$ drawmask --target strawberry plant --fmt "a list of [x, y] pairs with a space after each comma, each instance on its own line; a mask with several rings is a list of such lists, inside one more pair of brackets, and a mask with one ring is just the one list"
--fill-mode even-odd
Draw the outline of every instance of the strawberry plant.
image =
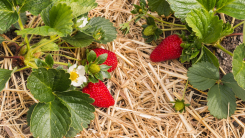
[[[30, 130], [34, 137], [45, 138], [50, 138], [73, 137], [85, 128], [87, 128], [90, 121], [94, 119], [94, 113], [95, 109], [93, 105], [101, 107], [108, 107], [114, 105], [114, 100], [109, 91], [103, 83], [104, 78], [110, 78], [109, 72], [113, 71], [117, 65], [117, 60], [116, 55], [112, 52], [101, 49], [93, 50], [87, 52], [87, 58], [83, 60], [79, 60], [66, 55], [58, 54], [72, 60], [77, 60], [80, 65], [60, 62], [55, 62], [50, 52], [54, 51], [58, 51], [62, 48], [84, 48], [95, 42], [105, 44], [116, 39], [116, 29], [110, 21], [101, 17], [88, 18], [88, 12], [99, 5], [93, 0], [4, 0], [0, 0], [0, 12], [2, 16], [0, 18], [0, 34], [5, 33], [12, 27], [17, 27], [16, 34], [23, 37], [22, 42], [18, 42], [10, 40], [6, 40], [0, 36], [0, 42], [9, 43], [14, 43], [18, 50], [16, 51], [17, 55], [12, 57], [1, 57], [4, 58], [13, 58], [24, 64], [22, 68], [17, 67], [12, 70], [0, 69], [0, 90], [2, 91], [13, 73], [21, 71], [28, 68], [32, 68], [32, 72], [27, 81], [27, 87], [31, 93], [39, 102], [31, 106], [28, 112], [27, 119]], [[32, 28], [33, 23], [24, 28], [27, 20], [26, 11], [28, 11], [35, 16], [41, 15], [41, 19], [38, 23], [37, 27]], [[99, 95], [97, 91], [89, 92], [88, 88], [94, 90], [98, 89], [107, 94], [102, 101], [101, 97], [95, 97]], [[42, 36], [39, 42], [33, 44], [32, 38], [36, 35]], [[57, 64], [70, 67], [66, 71], [61, 65], [55, 69], [53, 64]], [[63, 42], [71, 45], [73, 47], [62, 47]], [[109, 104], [99, 104], [107, 101], [109, 96], [110, 101]], [[41, 26], [42, 23], [46, 25]]]
[[[137, 16], [130, 21], [121, 25], [124, 33], [128, 33], [130, 30], [129, 23], [133, 21], [137, 22], [141, 19], [145, 19], [147, 23], [142, 26], [142, 37], [145, 38], [147, 43], [158, 39], [162, 32], [176, 30], [186, 30], [180, 34], [176, 34], [168, 37], [160, 43], [152, 53], [150, 57], [152, 62], [159, 62], [176, 58], [179, 58], [182, 63], [187, 62], [191, 62], [193, 66], [188, 71], [188, 79], [193, 86], [194, 87], [200, 90], [205, 90], [209, 89], [208, 96], [208, 108], [211, 114], [218, 118], [225, 118], [232, 115], [236, 109], [236, 100], [235, 96], [245, 101], [245, 54], [245, 44], [238, 45], [233, 53], [225, 49], [220, 43], [224, 37], [233, 33], [235, 28], [243, 24], [244, 21], [233, 27], [229, 22], [225, 23], [219, 18], [218, 13], [222, 13], [240, 20], [245, 19], [245, 3], [241, 0], [233, 0], [229, 1], [225, 0], [192, 0], [188, 1], [184, 0], [148, 0], [148, 4], [144, 0], [140, 0], [140, 5], [134, 5], [135, 9], [131, 12]], [[232, 73], [226, 74], [221, 80], [219, 77], [219, 66], [218, 58], [210, 51], [208, 47], [213, 47], [221, 50], [233, 57], [232, 66]], [[163, 15], [168, 16], [172, 14], [181, 20], [183, 24], [176, 24], [165, 21], [150, 14], [148, 11], [157, 12], [159, 16]], [[169, 40], [170, 38], [174, 38], [176, 35], [176, 39]], [[180, 101], [176, 101], [176, 102], [180, 105]]]

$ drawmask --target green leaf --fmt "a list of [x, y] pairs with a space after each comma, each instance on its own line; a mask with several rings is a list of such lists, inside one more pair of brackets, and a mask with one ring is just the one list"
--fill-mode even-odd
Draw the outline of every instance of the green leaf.
[[29, 11], [31, 13], [36, 16], [38, 16], [38, 14], [40, 14], [42, 10], [49, 6], [52, 2], [51, 0], [25, 0], [25, 5], [21, 8], [21, 12]]
[[50, 102], [46, 104], [44, 103], [38, 103], [34, 109], [32, 114], [31, 117], [31, 127], [30, 129], [34, 137], [45, 138], [60, 138], [64, 136], [69, 129], [69, 127], [71, 123], [71, 115], [69, 111], [66, 106], [65, 106], [58, 100], [56, 99], [52, 102]]
[[97, 80], [94, 76], [90, 75], [89, 74], [88, 80], [89, 78], [89, 82], [96, 83], [100, 82], [98, 80], [98, 78]]
[[73, 20], [72, 22], [73, 17], [71, 7], [64, 4], [59, 3], [58, 5], [54, 6], [53, 5], [51, 9], [51, 6], [47, 7], [41, 14], [43, 21], [44, 19], [45, 25], [49, 26], [59, 32], [63, 34], [59, 36], [66, 36], [72, 32], [72, 30]]
[[207, 62], [206, 61], [211, 63], [214, 64], [218, 69], [219, 67], [219, 63], [218, 59], [209, 49], [204, 46], [203, 47], [203, 52], [201, 56], [202, 56], [200, 60], [201, 61]]
[[165, 0], [148, 0], [148, 3], [149, 7], [152, 11], [156, 11], [160, 16], [163, 15], [167, 16], [170, 15], [171, 11], [171, 9], [169, 3]]
[[95, 101], [91, 98], [89, 98], [89, 95], [81, 92], [79, 91], [69, 91], [67, 92], [57, 92], [56, 95], [57, 95], [59, 99], [69, 110], [71, 114], [71, 125], [74, 129], [82, 131], [84, 129], [82, 128], [87, 128], [89, 123], [91, 122], [89, 121], [94, 119], [94, 114], [92, 113], [96, 111], [95, 110], [94, 106], [90, 105]]
[[108, 56], [108, 54], [106, 52], [105, 54], [101, 54], [95, 61], [96, 64], [103, 64], [106, 60]]
[[94, 39], [93, 37], [86, 34], [82, 32], [78, 32], [76, 35], [72, 36], [72, 37], [68, 35], [67, 37], [63, 37], [62, 39], [64, 40], [75, 47], [86, 47], [90, 45], [94, 40]]
[[223, 29], [222, 27], [223, 25], [223, 21], [218, 19], [220, 18], [218, 16], [214, 16], [214, 14], [212, 11], [208, 12], [206, 10], [202, 9], [193, 9], [187, 16], [186, 21], [188, 24], [193, 30], [199, 38], [200, 39], [202, 39], [204, 43], [208, 44], [213, 43], [219, 40], [220, 38], [221, 33]]
[[106, 71], [101, 71], [101, 72], [103, 76], [103, 78], [107, 78], [110, 79], [111, 77], [110, 73]]
[[95, 61], [97, 57], [95, 52], [92, 50], [88, 53], [87, 58], [88, 62], [91, 63], [89, 62], [94, 62]]
[[13, 73], [17, 70], [17, 67], [12, 70], [4, 69], [0, 69], [0, 92], [4, 89], [5, 85], [8, 81]]
[[[57, 51], [59, 51], [59, 47], [56, 43], [52, 42], [49, 43], [45, 45], [40, 48], [42, 52]], [[36, 44], [35, 44], [30, 47], [34, 48], [40, 45], [49, 41], [51, 40], [46, 39], [42, 39], [41, 41]]]
[[203, 5], [204, 8], [208, 11], [213, 10], [214, 6], [215, 8], [216, 0], [196, 0], [202, 5]]
[[[26, 12], [22, 12], [24, 13], [20, 13], [20, 16], [22, 24], [25, 25], [28, 19], [26, 15]], [[18, 29], [20, 29], [19, 23], [17, 21], [14, 25], [13, 23], [14, 27], [16, 27]]]
[[32, 107], [29, 107], [29, 109], [27, 113], [27, 120], [28, 126], [30, 126], [31, 118], [32, 113], [34, 109], [37, 104], [37, 103], [34, 104], [30, 106]]
[[[212, 115], [218, 118], [218, 119], [227, 118], [229, 112], [229, 117], [230, 116], [235, 113], [236, 107], [236, 99], [234, 94], [231, 90], [230, 88], [225, 85], [222, 85], [218, 84], [216, 85], [215, 85], [209, 90], [207, 100], [208, 100], [207, 107], [208, 105], [208, 109]], [[228, 112], [228, 107], [229, 109], [229, 111]], [[229, 104], [229, 107], [228, 106]]]
[[104, 32], [104, 33], [101, 39], [97, 41], [100, 43], [107, 44], [109, 42], [114, 41], [112, 40], [116, 39], [117, 35], [116, 36], [117, 32], [116, 29], [110, 21], [110, 20], [100, 17], [95, 17], [91, 19], [87, 25], [93, 26], [85, 31], [86, 32], [92, 35], [95, 32], [99, 29]]
[[57, 0], [61, 3], [64, 3], [71, 7], [71, 8], [73, 11], [73, 13], [72, 13], [74, 17], [77, 17], [83, 14], [88, 12], [93, 9], [97, 7], [99, 5], [94, 1], [96, 0]]
[[71, 81], [69, 78], [71, 76], [63, 70], [59, 70], [51, 69], [48, 70], [44, 68], [38, 68], [37, 71], [31, 73], [31, 74], [28, 78], [27, 82], [27, 86], [30, 90], [34, 97], [40, 101], [41, 102], [49, 102], [54, 100], [55, 98], [53, 92], [58, 91], [65, 91], [70, 87]]
[[234, 29], [232, 28], [230, 23], [228, 22], [229, 23], [224, 23], [223, 26], [223, 30], [221, 34], [221, 38], [222, 37], [232, 34], [234, 31]]
[[219, 72], [218, 68], [217, 68], [212, 64], [208, 62], [200, 62], [196, 64], [195, 64], [191, 67], [189, 69], [187, 73], [188, 78], [191, 84], [194, 87], [200, 90], [205, 90], [211, 88], [219, 79]]
[[66, 36], [61, 32], [60, 32], [57, 30], [48, 26], [43, 26], [41, 27], [31, 28], [27, 28], [19, 31], [15, 31], [17, 34], [18, 35], [32, 34], [36, 35], [49, 36], [58, 35], [62, 37]]
[[16, 23], [17, 22], [19, 17], [17, 12], [12, 10], [12, 6], [13, 6], [11, 2], [4, 0], [0, 0], [0, 16], [1, 14], [0, 19], [0, 30], [3, 31], [4, 31], [10, 28], [12, 24]]
[[2, 37], [0, 35], [0, 45], [3, 41], [7, 41]]
[[80, 130], [77, 130], [72, 127], [70, 127], [66, 135], [64, 136], [67, 138], [74, 138], [77, 134], [78, 132], [79, 134]]
[[110, 66], [102, 64], [101, 66], [100, 64], [100, 69], [101, 71], [105, 71], [109, 70], [112, 66]]
[[237, 82], [234, 78], [233, 74], [231, 73], [229, 73], [225, 75], [222, 79], [223, 84], [231, 88], [233, 92], [234, 92], [236, 96], [244, 101], [245, 101], [245, 90], [240, 87], [237, 83]]
[[35, 63], [37, 66], [37, 67], [41, 68], [39, 67], [44, 67], [44, 68], [48, 67], [47, 63], [40, 59], [35, 59]]
[[217, 6], [216, 11], [220, 13], [224, 13], [228, 15], [237, 19], [241, 19], [241, 20], [245, 19], [245, 4], [244, 0], [217, 0]]
[[97, 79], [98, 79], [102, 81], [103, 81], [103, 75], [101, 71], [97, 73], [94, 75]]
[[237, 46], [233, 54], [232, 69], [234, 77], [238, 84], [238, 85], [244, 89], [245, 89], [245, 60], [244, 62], [245, 56], [245, 44], [240, 44], [242, 45]]
[[202, 7], [202, 5], [195, 0], [166, 0], [169, 2], [171, 9], [175, 12], [175, 16], [179, 18], [181, 18], [182, 21], [184, 21], [187, 15], [187, 13], [191, 12], [192, 9], [197, 9]]
[[50, 68], [52, 68], [54, 63], [54, 62], [53, 58], [51, 54], [50, 54], [46, 56], [45, 61]]

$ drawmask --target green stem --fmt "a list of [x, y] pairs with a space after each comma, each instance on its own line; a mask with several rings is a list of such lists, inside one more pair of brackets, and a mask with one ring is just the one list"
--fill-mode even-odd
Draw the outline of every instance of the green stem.
[[[29, 44], [30, 42], [31, 41], [33, 36], [35, 35], [33, 33], [29, 39]], [[41, 24], [42, 20], [42, 18], [37, 25], [36, 27], [37, 27]]]
[[43, 46], [44, 46], [54, 41], [59, 38], [61, 37], [58, 36], [54, 38], [47, 42], [43, 43], [35, 48], [34, 47], [33, 52], [37, 51], [37, 50]]
[[68, 66], [68, 63], [58, 62], [54, 62], [54, 64], [56, 64]]
[[173, 28], [171, 29], [160, 29], [163, 31], [167, 31], [180, 30], [188, 30], [185, 28]]
[[[51, 54], [52, 55], [62, 56], [67, 58], [70, 59], [80, 61], [80, 60], [73, 58], [72, 57], [60, 54]], [[50, 54], [51, 53], [44, 53], [46, 54]]]
[[70, 49], [76, 49], [78, 47], [60, 47], [58, 48]]
[[31, 68], [27, 66], [22, 68], [21, 68], [15, 71], [16, 72], [18, 72], [28, 68]]
[[244, 21], [243, 30], [243, 43], [245, 43], [245, 23]]
[[238, 27], [244, 23], [245, 23], [245, 21], [243, 21], [241, 22], [232, 28], [234, 29]]
[[[27, 51], [31, 50], [30, 49], [30, 46], [29, 41], [27, 37], [27, 36], [26, 34], [24, 39], [27, 45]], [[19, 16], [18, 22], [21, 30], [25, 29], [24, 28], [24, 27], [21, 20], [20, 13]]]
[[231, 52], [227, 50], [222, 46], [218, 43], [215, 45], [215, 47], [220, 49], [231, 56], [233, 56], [233, 52], [232, 54]]
[[147, 15], [160, 22], [167, 24], [176, 26], [185, 27], [185, 25], [177, 24], [167, 22], [159, 19], [150, 14], [147, 14]]
[[188, 81], [187, 79], [186, 85], [184, 90], [182, 99], [184, 99], [185, 93], [188, 85]]

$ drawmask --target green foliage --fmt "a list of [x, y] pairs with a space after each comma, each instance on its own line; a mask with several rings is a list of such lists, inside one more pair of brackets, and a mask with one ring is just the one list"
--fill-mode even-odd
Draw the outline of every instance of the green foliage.
[[52, 2], [51, 0], [25, 0], [25, 5], [21, 8], [21, 12], [29, 11], [31, 13], [36, 16], [38, 16], [38, 14], [40, 14], [42, 10], [49, 6]]
[[28, 126], [30, 126], [31, 116], [32, 113], [34, 109], [37, 104], [36, 102], [35, 104], [34, 104], [30, 106], [28, 111], [27, 114], [27, 120]]
[[221, 19], [220, 21], [218, 16], [214, 16], [214, 14], [212, 11], [208, 12], [206, 10], [202, 9], [194, 9], [189, 13], [187, 15], [186, 21], [199, 38], [200, 40], [201, 38], [203, 42], [207, 44], [213, 43], [219, 40], [220, 38], [221, 33], [223, 29], [223, 27], [222, 29], [223, 23]]
[[77, 134], [78, 132], [79, 134], [80, 130], [77, 130], [72, 127], [70, 127], [66, 135], [64, 136], [67, 138], [74, 138]]
[[50, 27], [51, 26], [40, 26], [42, 27], [31, 28], [27, 28], [19, 31], [15, 31], [17, 34], [18, 35], [32, 34], [36, 35], [49, 36], [58, 35], [62, 37], [65, 36], [64, 34], [55, 29]]
[[224, 13], [228, 15], [237, 19], [245, 19], [245, 4], [243, 0], [217, 0], [217, 10], [215, 10], [219, 13]]
[[[90, 124], [90, 120], [94, 120], [94, 116], [93, 112], [95, 111], [95, 108], [90, 104], [94, 102], [94, 100], [90, 98], [89, 99], [89, 95], [81, 92], [79, 91], [69, 91], [67, 92], [57, 92], [56, 95], [57, 95], [59, 99], [69, 110], [71, 114], [71, 127], [75, 128], [74, 129], [82, 131], [84, 126], [84, 128], [88, 128], [88, 124]], [[82, 123], [82, 127], [81, 125]]]
[[97, 57], [95, 52], [92, 50], [87, 54], [87, 61], [90, 63], [95, 61]]
[[[25, 12], [21, 13], [20, 12], [20, 16], [22, 24], [26, 24], [26, 23], [28, 19]], [[17, 21], [14, 25], [13, 23], [14, 27], [16, 27], [18, 29], [20, 29], [19, 23]]]
[[57, 0], [58, 2], [68, 4], [66, 5], [70, 6], [73, 12], [74, 13], [72, 13], [74, 17], [77, 17], [83, 14], [88, 12], [93, 9], [97, 7], [98, 4], [94, 1], [96, 0]]
[[94, 62], [94, 63], [99, 64], [103, 64], [106, 60], [108, 56], [107, 52], [106, 54], [102, 54], [99, 56], [98, 57]]
[[7, 41], [2, 37], [0, 35], [0, 45], [3, 41]]
[[230, 23], [228, 22], [229, 23], [224, 23], [223, 26], [223, 30], [221, 34], [221, 38], [222, 37], [232, 34], [234, 31], [234, 29], [232, 28]]
[[116, 39], [117, 35], [116, 36], [117, 32], [116, 29], [110, 21], [110, 20], [100, 17], [95, 17], [91, 19], [87, 25], [89, 25], [92, 27], [87, 29], [83, 32], [85, 32], [93, 36], [95, 35], [102, 34], [102, 36], [101, 37], [97, 39], [95, 38], [97, 43], [98, 42], [100, 43], [107, 44], [109, 42], [114, 41], [112, 40]]
[[92, 36], [88, 35], [87, 34], [82, 32], [79, 32], [73, 36], [68, 35], [67, 37], [63, 37], [62, 39], [64, 40], [75, 47], [85, 47], [90, 45], [94, 40], [94, 38]]
[[237, 82], [234, 78], [233, 74], [231, 73], [229, 73], [225, 75], [222, 79], [223, 84], [231, 88], [232, 88], [232, 90], [236, 96], [244, 101], [245, 101], [245, 89], [241, 88], [237, 83]]
[[203, 5], [204, 8], [208, 11], [213, 10], [214, 6], [215, 8], [216, 0], [197, 0], [197, 2], [198, 2], [202, 5]]
[[206, 61], [211, 63], [218, 68], [219, 68], [219, 63], [218, 59], [207, 47], [203, 46], [202, 49], [201, 54], [197, 62], [199, 61], [203, 61], [206, 62]]
[[171, 9], [169, 3], [165, 0], [148, 0], [148, 4], [149, 8], [153, 11], [156, 11], [159, 15], [163, 15], [167, 16], [171, 13]]
[[44, 61], [40, 59], [35, 59], [35, 63], [37, 66], [37, 67], [41, 68], [42, 67], [47, 68], [48, 66], [48, 64]]
[[213, 86], [219, 79], [219, 72], [217, 67], [216, 67], [212, 64], [208, 62], [202, 62], [195, 64], [189, 68], [187, 76], [188, 76], [190, 83], [191, 84], [196, 88], [200, 90], [205, 90]]
[[70, 87], [71, 81], [69, 78], [71, 76], [63, 70], [48, 69], [48, 70], [44, 68], [38, 68], [36, 71], [32, 72], [27, 81], [27, 86], [30, 90], [34, 97], [40, 101], [41, 102], [50, 102], [54, 100], [55, 99], [55, 95], [53, 93], [57, 91], [63, 91], [67, 90]]
[[42, 52], [57, 51], [59, 51], [59, 46], [55, 43], [54, 42], [46, 43], [50, 41], [51, 40], [46, 39], [42, 39], [41, 41], [31, 46], [31, 48], [34, 48], [42, 44], [47, 43], [47, 44], [43, 46], [40, 48]]
[[66, 106], [63, 104], [56, 98], [54, 101], [47, 103], [38, 103], [34, 109], [31, 116], [31, 125], [30, 129], [34, 137], [45, 138], [60, 138], [64, 136], [69, 129], [69, 125], [71, 124], [71, 114]]
[[[208, 93], [208, 99], [207, 97], [208, 103], [207, 102], [208, 109], [212, 115], [218, 118], [218, 119], [227, 118], [227, 116], [230, 116], [235, 113], [234, 112], [236, 109], [236, 99], [234, 94], [231, 90], [230, 88], [225, 85], [218, 84], [211, 87], [211, 88]], [[228, 110], [229, 108], [229, 112]]]
[[245, 51], [244, 53], [245, 48], [245, 44], [240, 44], [242, 45], [237, 46], [233, 54], [232, 69], [234, 76], [235, 80], [237, 81], [239, 86], [241, 86], [244, 90], [245, 88], [245, 60], [244, 62], [245, 56]]
[[0, 30], [1, 32], [6, 30], [10, 28], [12, 24], [16, 23], [17, 22], [19, 17], [17, 11], [12, 10], [12, 7], [14, 7], [13, 3], [11, 1], [7, 0], [0, 0], [0, 16], [1, 14], [0, 19]]
[[14, 70], [0, 69], [0, 79], [1, 77], [0, 82], [0, 92], [4, 89], [5, 85], [8, 81], [13, 73], [18, 69], [16, 68], [12, 69]]
[[54, 63], [53, 56], [52, 58], [51, 54], [50, 54], [46, 56], [45, 61], [50, 69], [51, 68], [52, 68]]
[[[153, 18], [152, 17], [148, 17], [147, 19], [146, 17], [147, 23], [147, 25], [142, 25], [143, 28], [142, 33], [142, 37], [145, 38], [147, 43], [149, 43], [154, 40], [155, 41], [159, 38], [163, 31], [157, 27]], [[146, 34], [146, 30], [148, 31], [150, 31], [146, 29], [149, 27], [151, 27], [153, 32], [149, 32], [152, 34], [150, 35], [146, 35], [149, 33], [147, 32]]]

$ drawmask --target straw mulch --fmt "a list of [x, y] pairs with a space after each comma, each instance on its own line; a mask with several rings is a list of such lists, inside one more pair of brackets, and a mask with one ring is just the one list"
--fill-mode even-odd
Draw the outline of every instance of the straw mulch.
[[[187, 69], [177, 60], [158, 63], [151, 63], [148, 56], [157, 44], [144, 44], [144, 40], [141, 36], [141, 25], [146, 22], [142, 20], [136, 24], [131, 23], [130, 35], [124, 36], [119, 32], [118, 37], [115, 41], [107, 45], [93, 44], [93, 46], [106, 48], [116, 53], [119, 61], [118, 68], [113, 72], [110, 80], [104, 81], [116, 101], [115, 105], [107, 109], [96, 108], [95, 117], [88, 129], [77, 135], [78, 138], [83, 137], [130, 137], [183, 138], [191, 137], [196, 138], [204, 138], [213, 137], [224, 138], [229, 137], [240, 138], [244, 138], [244, 113], [245, 107], [243, 102], [239, 100], [237, 102], [238, 107], [234, 115], [227, 119], [219, 120], [210, 115], [207, 106], [207, 93], [195, 90], [189, 84], [185, 98], [186, 102], [191, 104], [183, 114], [175, 113], [170, 102], [176, 99], [181, 99], [187, 78]], [[30, 129], [27, 125], [26, 116], [29, 107], [37, 101], [26, 88], [26, 77], [31, 73], [28, 71], [19, 72], [14, 74], [4, 90], [0, 94], [0, 137], [24, 138], [31, 137]], [[133, 8], [132, 4], [137, 4], [139, 0], [97, 0], [99, 6], [90, 13], [90, 17], [101, 16], [111, 20], [117, 28], [122, 23], [129, 21], [133, 16], [130, 12]], [[62, 50], [56, 54], [60, 53], [67, 54], [76, 58], [82, 59], [84, 49], [77, 49], [74, 51], [70, 50]], [[0, 60], [1, 68], [8, 69], [12, 69], [12, 61], [9, 59]], [[4, 50], [0, 54], [9, 56], [12, 54], [5, 42], [2, 47]], [[38, 21], [40, 17], [30, 17], [30, 21]], [[61, 57], [55, 56], [54, 59], [59, 62]], [[169, 17], [169, 20], [175, 22], [175, 17]], [[154, 12], [153, 15], [158, 16]], [[169, 34], [174, 32], [167, 32]]]

